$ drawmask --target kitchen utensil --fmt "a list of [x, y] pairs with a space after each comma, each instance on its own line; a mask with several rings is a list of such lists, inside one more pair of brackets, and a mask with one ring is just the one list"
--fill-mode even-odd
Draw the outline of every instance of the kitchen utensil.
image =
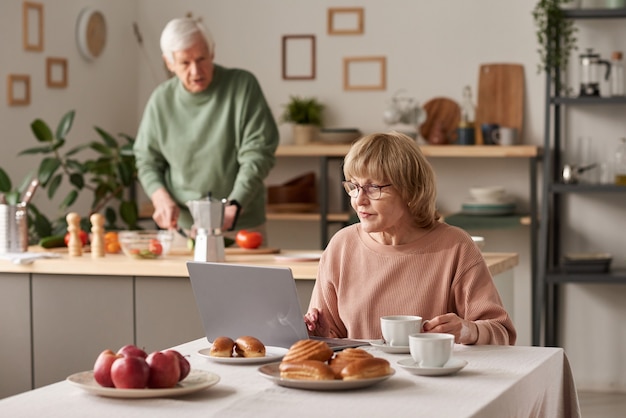
[[451, 99], [443, 97], [437, 97], [428, 101], [423, 105], [426, 112], [426, 120], [422, 125], [420, 129], [420, 133], [423, 138], [431, 144], [436, 145], [454, 143], [457, 139], [457, 132], [461, 119], [461, 112], [459, 104], [455, 101]]
[[196, 231], [194, 250], [194, 261], [211, 261], [216, 262], [225, 260], [225, 249], [224, 238], [222, 234], [222, 229], [225, 205], [229, 202], [225, 199], [214, 199], [210, 195], [205, 199], [188, 201], [187, 204], [194, 221], [193, 227]]
[[611, 63], [607, 60], [602, 59], [598, 53], [594, 53], [592, 48], [588, 48], [586, 53], [580, 55], [580, 96], [600, 96], [600, 77], [601, 67], [603, 64], [606, 68], [604, 75], [604, 80], [609, 80], [611, 69]]
[[522, 138], [522, 130], [524, 110], [524, 66], [519, 64], [498, 63], [494, 64], [482, 64], [479, 70], [478, 93], [476, 115], [476, 144], [485, 144], [480, 126], [484, 123], [491, 123], [516, 129], [518, 141]]
[[26, 190], [21, 199], [21, 204], [26, 205], [30, 202], [32, 198], [34, 193], [39, 185], [39, 180], [37, 179], [33, 179]]
[[421, 124], [426, 120], [427, 112], [421, 107], [419, 105], [415, 99], [401, 95], [406, 92], [403, 89], [394, 94], [390, 104], [383, 114], [383, 119], [386, 124], [392, 125], [401, 123], [413, 125], [418, 129]]
[[576, 184], [580, 179], [580, 174], [581, 174], [588, 170], [595, 168], [598, 165], [595, 163], [588, 165], [584, 166], [580, 166], [572, 164], [565, 164], [563, 170], [562, 174], [563, 182], [567, 184]]

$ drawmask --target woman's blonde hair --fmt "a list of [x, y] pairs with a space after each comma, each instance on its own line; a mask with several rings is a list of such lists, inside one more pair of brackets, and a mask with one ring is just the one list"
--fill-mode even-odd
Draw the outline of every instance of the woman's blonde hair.
[[346, 180], [350, 180], [356, 177], [375, 179], [379, 181], [392, 184], [403, 200], [408, 206], [417, 226], [424, 228], [432, 227], [441, 218], [436, 208], [436, 187], [434, 171], [415, 141], [406, 135], [396, 132], [390, 133], [377, 133], [365, 136], [354, 143], [344, 159], [343, 172]]

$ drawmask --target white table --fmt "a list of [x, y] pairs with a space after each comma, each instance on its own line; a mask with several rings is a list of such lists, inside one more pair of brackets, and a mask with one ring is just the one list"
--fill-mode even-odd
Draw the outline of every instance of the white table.
[[0, 417], [160, 417], [183, 416], [187, 418], [219, 416], [234, 417], [342, 417], [349, 416], [406, 417], [580, 417], [577, 395], [568, 360], [562, 348], [493, 346], [455, 346], [454, 356], [468, 361], [468, 365], [456, 375], [435, 377], [415, 376], [394, 364], [409, 355], [383, 353], [372, 347], [367, 347], [375, 356], [388, 358], [397, 373], [389, 379], [369, 388], [348, 391], [322, 392], [286, 388], [276, 385], [257, 373], [258, 365], [240, 365], [216, 364], [197, 354], [198, 350], [209, 346], [205, 338], [174, 347], [182, 353], [188, 355], [193, 369], [210, 370], [222, 378], [218, 384], [204, 391], [178, 398], [144, 399], [113, 399], [92, 395], [64, 381], [0, 400]]

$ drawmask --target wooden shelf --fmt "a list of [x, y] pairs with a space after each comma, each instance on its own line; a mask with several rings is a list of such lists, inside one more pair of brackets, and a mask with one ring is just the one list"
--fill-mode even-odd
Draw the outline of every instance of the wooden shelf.
[[[481, 145], [467, 146], [457, 145], [421, 145], [420, 148], [426, 157], [441, 158], [530, 158], [539, 156], [541, 153], [541, 148], [534, 145], [497, 146]], [[276, 157], [342, 157], [346, 155], [350, 148], [350, 144], [334, 144], [313, 143], [306, 145], [282, 145], [277, 148], [276, 153]]]
[[[298, 221], [320, 221], [321, 217], [320, 213], [299, 213], [277, 212], [267, 212], [266, 216], [268, 220]], [[350, 213], [328, 213], [326, 219], [330, 222], [348, 222], [350, 219]]]

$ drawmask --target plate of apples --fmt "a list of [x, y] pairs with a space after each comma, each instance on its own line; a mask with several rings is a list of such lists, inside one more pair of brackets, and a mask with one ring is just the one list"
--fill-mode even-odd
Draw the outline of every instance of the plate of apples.
[[190, 364], [184, 356], [175, 350], [156, 351], [148, 354], [142, 349], [134, 345], [130, 344], [122, 347], [117, 352], [107, 349], [100, 353], [95, 362], [93, 370], [76, 373], [67, 378], [67, 382], [93, 394], [107, 397], [124, 398], [145, 398], [179, 396], [206, 389], [218, 383], [220, 378], [217, 374], [203, 370], [191, 369]]

